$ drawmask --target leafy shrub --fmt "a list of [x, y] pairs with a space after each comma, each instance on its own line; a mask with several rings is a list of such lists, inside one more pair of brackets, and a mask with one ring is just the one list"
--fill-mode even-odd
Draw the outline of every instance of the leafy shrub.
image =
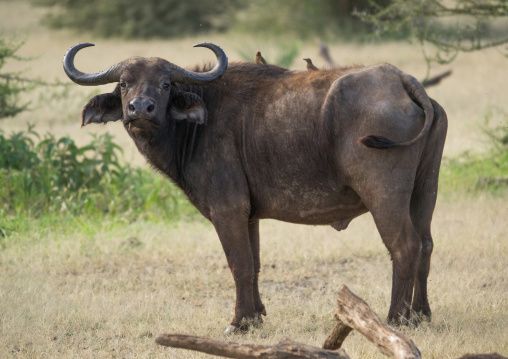
[[57, 138], [49, 134], [42, 137], [29, 126], [28, 131], [14, 133], [8, 138], [0, 131], [0, 184], [0, 214], [39, 216], [44, 214], [66, 212], [75, 215], [126, 214], [132, 217], [167, 217], [176, 219], [196, 213], [182, 192], [165, 179], [151, 171], [120, 164], [121, 148], [113, 142], [112, 136], [108, 134], [93, 137], [91, 143], [79, 148], [74, 141], [67, 137]]

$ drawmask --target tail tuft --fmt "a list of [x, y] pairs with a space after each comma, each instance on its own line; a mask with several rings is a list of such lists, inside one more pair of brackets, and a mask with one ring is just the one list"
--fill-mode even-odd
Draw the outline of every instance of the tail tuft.
[[370, 135], [369, 136], [365, 136], [360, 138], [358, 142], [370, 148], [381, 149], [389, 149], [393, 148], [398, 147], [398, 144], [387, 138], [382, 136]]

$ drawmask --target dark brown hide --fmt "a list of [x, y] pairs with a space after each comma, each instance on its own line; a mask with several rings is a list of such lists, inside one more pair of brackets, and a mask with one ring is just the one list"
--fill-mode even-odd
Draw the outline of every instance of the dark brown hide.
[[[308, 72], [293, 72], [271, 65], [262, 66], [246, 63], [232, 63], [220, 79], [200, 86], [172, 82], [169, 90], [163, 87], [171, 79], [160, 59], [138, 59], [123, 68], [119, 86], [126, 87], [105, 96], [105, 100], [94, 99], [85, 107], [83, 124], [115, 118], [122, 107], [122, 122], [140, 151], [156, 169], [164, 173], [178, 185], [202, 214], [213, 223], [221, 242], [236, 285], [236, 307], [232, 325], [236, 327], [265, 313], [258, 289], [259, 257], [259, 219], [271, 218], [294, 223], [317, 225], [332, 225], [338, 230], [346, 228], [351, 219], [370, 211], [393, 262], [392, 296], [388, 320], [406, 324], [412, 310], [413, 319], [430, 318], [431, 312], [427, 298], [427, 281], [433, 244], [430, 228], [437, 193], [438, 175], [447, 127], [446, 115], [442, 108], [428, 98], [422, 86], [413, 78], [388, 64], [369, 67], [356, 67]], [[154, 103], [155, 107], [143, 117], [130, 118], [129, 102], [134, 98], [142, 98], [145, 104]], [[114, 108], [110, 104], [122, 102]], [[116, 102], [110, 99], [119, 96]]]

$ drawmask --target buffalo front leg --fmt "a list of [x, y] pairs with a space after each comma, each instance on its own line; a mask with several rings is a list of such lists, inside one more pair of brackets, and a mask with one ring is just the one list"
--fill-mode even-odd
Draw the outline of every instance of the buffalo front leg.
[[236, 332], [240, 327], [248, 327], [249, 324], [253, 323], [256, 316], [254, 297], [254, 287], [255, 273], [254, 260], [249, 237], [249, 230], [248, 219], [244, 217], [240, 211], [217, 214], [212, 221], [214, 225], [220, 240], [230, 269], [235, 283], [236, 291], [236, 296], [235, 315], [230, 325], [224, 333], [228, 334]]
[[434, 127], [425, 147], [425, 151], [422, 156], [422, 161], [419, 167], [411, 200], [411, 216], [414, 226], [422, 241], [422, 251], [421, 258], [417, 271], [413, 298], [412, 309], [416, 321], [424, 319], [431, 320], [431, 311], [428, 300], [427, 291], [427, 284], [431, 262], [431, 257], [433, 249], [433, 239], [431, 233], [431, 224], [437, 197], [438, 187], [439, 171], [446, 134], [446, 115], [444, 111], [440, 106], [433, 102], [435, 113], [435, 117], [438, 121]]

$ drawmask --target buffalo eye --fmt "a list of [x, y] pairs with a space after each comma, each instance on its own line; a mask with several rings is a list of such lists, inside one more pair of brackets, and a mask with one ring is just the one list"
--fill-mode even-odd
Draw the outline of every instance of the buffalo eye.
[[164, 90], [168, 90], [170, 88], [170, 84], [168, 83], [164, 83], [163, 85], [162, 83], [162, 87]]
[[124, 89], [128, 86], [127, 85], [125, 82], [121, 82], [120, 85], [121, 88]]

